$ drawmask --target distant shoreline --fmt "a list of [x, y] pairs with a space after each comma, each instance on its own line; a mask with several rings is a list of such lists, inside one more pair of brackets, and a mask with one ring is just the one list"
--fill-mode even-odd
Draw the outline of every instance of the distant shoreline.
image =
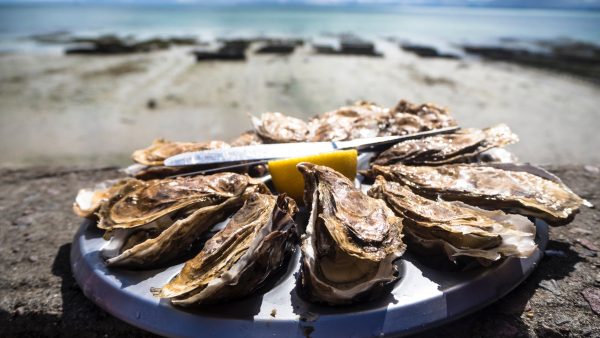
[[599, 28], [600, 10], [491, 8], [487, 7], [470, 7], [404, 6], [380, 4], [336, 5], [274, 4], [268, 3], [231, 5], [181, 4], [161, 3], [144, 4], [116, 3], [87, 4], [65, 2], [5, 4], [0, 12], [0, 48], [6, 49], [14, 42], [26, 43], [23, 39], [30, 35], [66, 31], [79, 36], [96, 36], [110, 34], [133, 35], [139, 38], [192, 35], [204, 40], [225, 37], [277, 36], [281, 37], [310, 38], [321, 35], [353, 32], [369, 39], [393, 37], [420, 43], [446, 45], [470, 43], [474, 44], [493, 43], [503, 38], [552, 40], [563, 37], [579, 41], [600, 44]]
[[101, 7], [105, 6], [148, 7], [172, 6], [189, 7], [222, 8], [246, 8], [265, 7], [293, 9], [304, 8], [335, 9], [335, 10], [346, 9], [380, 9], [399, 8], [408, 9], [421, 8], [447, 10], [448, 9], [500, 9], [566, 11], [600, 11], [600, 5], [580, 5], [574, 4], [570, 6], [552, 5], [545, 5], [541, 6], [522, 4], [515, 1], [505, 5], [491, 2], [488, 4], [472, 4], [466, 3], [454, 5], [450, 4], [435, 4], [424, 2], [417, 4], [374, 3], [370, 4], [360, 3], [280, 3], [275, 0], [271, 1], [260, 1], [256, 3], [236, 3], [234, 0], [229, 3], [184, 2], [178, 2], [167, 0], [156, 0], [152, 2], [141, 4], [132, 3], [127, 1], [119, 0], [111, 0], [100, 3], [83, 3], [78, 0], [67, 1], [63, 0], [52, 0], [48, 1], [32, 0], [0, 0], [0, 6], [20, 6], [59, 5], [68, 5], [91, 6]]

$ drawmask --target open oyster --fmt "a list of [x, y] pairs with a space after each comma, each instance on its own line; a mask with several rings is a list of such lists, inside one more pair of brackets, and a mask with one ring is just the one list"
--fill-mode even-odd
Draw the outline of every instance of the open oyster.
[[227, 143], [220, 141], [212, 141], [199, 143], [187, 142], [174, 142], [161, 139], [157, 139], [147, 148], [134, 151], [132, 157], [135, 162], [145, 165], [152, 166], [161, 166], [164, 164], [164, 160], [172, 156], [183, 153], [188, 152], [224, 148], [230, 147]]
[[267, 278], [280, 268], [295, 248], [297, 237], [293, 217], [297, 210], [293, 200], [283, 195], [276, 196], [263, 194], [252, 194], [241, 209], [236, 213], [225, 227], [208, 241], [200, 253], [186, 263], [180, 273], [161, 289], [152, 289], [154, 294], [162, 298], [169, 298], [173, 304], [185, 306], [193, 304], [212, 303], [246, 296], [257, 290]]
[[446, 254], [450, 260], [456, 262], [457, 258], [465, 256], [475, 258], [481, 265], [486, 265], [503, 257], [513, 256], [520, 257], [528, 257], [535, 249], [535, 225], [524, 216], [506, 214], [501, 211], [489, 211], [467, 205], [458, 201], [451, 202], [439, 200], [431, 200], [415, 194], [407, 187], [395, 182], [388, 182], [380, 175], [368, 193], [370, 196], [384, 200], [396, 213], [404, 218], [404, 232], [410, 242], [409, 248], [419, 247], [421, 252]]
[[303, 293], [309, 301], [333, 304], [344, 304], [376, 298], [386, 291], [388, 286], [399, 278], [397, 269], [393, 262], [403, 254], [405, 247], [402, 241], [402, 220], [387, 207], [384, 201], [370, 197], [362, 192], [347, 178], [330, 168], [307, 163], [301, 163], [297, 166], [305, 180], [305, 204], [312, 209], [305, 234], [302, 239], [302, 259], [300, 279]]
[[184, 251], [200, 236], [213, 225], [227, 217], [230, 213], [241, 205], [248, 194], [257, 191], [267, 191], [266, 187], [260, 183], [255, 182], [247, 176], [231, 173], [221, 173], [212, 175], [147, 181], [131, 180], [124, 185], [119, 192], [103, 205], [100, 210], [98, 227], [106, 230], [110, 240], [102, 250], [102, 254], [107, 260], [107, 264], [113, 266], [150, 267], [164, 263], [178, 256]]
[[76, 214], [82, 217], [92, 217], [100, 208], [102, 204], [106, 202], [122, 188], [127, 183], [129, 179], [123, 179], [121, 180], [108, 180], [95, 185], [93, 188], [88, 188], [80, 189], [73, 205], [73, 209]]
[[405, 141], [396, 144], [382, 153], [374, 160], [374, 164], [385, 165], [397, 163], [410, 164], [433, 165], [449, 163], [470, 162], [474, 160], [478, 155], [487, 150], [496, 147], [500, 147], [517, 142], [518, 140], [517, 136], [511, 132], [507, 125], [501, 124], [493, 127], [482, 129], [462, 129], [450, 134], [437, 135], [425, 138]]
[[539, 168], [528, 166], [497, 167], [492, 165], [466, 164], [457, 164], [432, 167], [428, 166], [407, 166], [399, 164], [388, 166], [374, 165], [370, 173], [374, 176], [383, 175], [386, 179], [407, 185], [420, 194], [440, 196], [447, 200], [460, 200], [472, 205], [504, 210], [508, 212], [521, 214], [540, 218], [552, 225], [560, 225], [570, 222], [582, 204], [590, 204], [574, 193], [559, 180]]

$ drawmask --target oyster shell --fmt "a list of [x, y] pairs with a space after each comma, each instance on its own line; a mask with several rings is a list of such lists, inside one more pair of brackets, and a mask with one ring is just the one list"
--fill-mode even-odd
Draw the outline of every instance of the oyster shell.
[[283, 195], [277, 196], [261, 194], [252, 194], [241, 209], [236, 213], [225, 227], [208, 241], [200, 253], [185, 264], [180, 273], [160, 289], [151, 290], [158, 297], [170, 299], [173, 304], [184, 306], [195, 304], [212, 303], [246, 296], [257, 290], [269, 276], [281, 267], [295, 248], [297, 237], [293, 217], [297, 210], [293, 200]]
[[[386, 131], [388, 135], [401, 135], [406, 133], [450, 127], [457, 125], [456, 121], [451, 115], [448, 110], [431, 103], [419, 104], [414, 104], [402, 99], [391, 111], [392, 118]], [[415, 130], [415, 121], [415, 117], [419, 122], [419, 130]]]
[[248, 194], [257, 191], [267, 191], [266, 187], [260, 183], [255, 182], [247, 176], [231, 173], [221, 173], [212, 175], [148, 181], [129, 180], [118, 193], [100, 207], [98, 227], [106, 230], [110, 239], [101, 254], [107, 259], [107, 264], [113, 266], [150, 267], [164, 263], [178, 256], [211, 226], [226, 218], [230, 213], [241, 205]]
[[256, 133], [267, 143], [277, 143], [300, 142], [307, 141], [309, 131], [307, 123], [302, 120], [276, 112], [274, 113], [263, 113], [260, 119], [253, 116], [251, 117]]
[[550, 176], [543, 177], [539, 174], [544, 171], [538, 168], [525, 171], [525, 167], [512, 165], [512, 170], [507, 170], [491, 165], [467, 164], [457, 164], [432, 167], [428, 166], [407, 166], [400, 164], [388, 166], [374, 165], [369, 173], [374, 176], [382, 175], [388, 180], [399, 182], [408, 186], [420, 194], [431, 195], [438, 195], [447, 200], [460, 200], [469, 204], [494, 209], [501, 209], [505, 211], [540, 218], [552, 225], [559, 225], [569, 223], [582, 205], [588, 203], [574, 193], [560, 181], [549, 179]]
[[345, 304], [375, 298], [385, 292], [388, 286], [399, 278], [397, 269], [393, 262], [403, 254], [405, 247], [402, 241], [402, 220], [393, 213], [382, 200], [369, 197], [354, 186], [353, 182], [330, 168], [302, 162], [297, 166], [305, 180], [305, 204], [312, 209], [305, 234], [302, 238], [301, 291], [310, 301], [332, 304]]
[[155, 166], [149, 166], [135, 163], [121, 170], [126, 174], [131, 177], [135, 178], [139, 180], [146, 180], [161, 179], [173, 176], [182, 175], [190, 172], [198, 170], [192, 166], [186, 167], [187, 166], [177, 167], [170, 167], [161, 165]]
[[415, 105], [402, 100], [393, 110], [365, 101], [359, 101], [352, 105], [344, 107], [325, 113], [306, 122], [296, 118], [286, 116], [280, 113], [265, 113], [260, 118], [252, 117], [253, 122], [256, 133], [266, 142], [277, 142], [336, 141], [379, 136], [400, 135], [433, 129], [447, 127], [456, 125], [456, 121], [449, 115], [448, 111], [431, 104]]
[[368, 102], [360, 101], [351, 106], [343, 107], [336, 110], [328, 112], [317, 118], [312, 119], [309, 123], [309, 127], [311, 131], [309, 137], [311, 141], [336, 141], [353, 139], [358, 138], [374, 137], [379, 135], [381, 131], [381, 127], [386, 125], [387, 121], [390, 117], [389, 110]]
[[467, 205], [458, 201], [431, 200], [415, 194], [407, 187], [395, 182], [389, 182], [379, 175], [368, 193], [370, 196], [384, 200], [396, 213], [404, 218], [404, 232], [411, 243], [410, 248], [417, 244], [422, 251], [430, 253], [439, 252], [447, 255], [450, 260], [456, 262], [457, 258], [465, 256], [475, 258], [481, 265], [488, 265], [492, 262], [508, 256], [526, 257], [532, 254], [536, 247], [535, 240], [535, 225], [524, 216], [506, 214], [501, 211], [489, 211]]
[[397, 163], [427, 165], [433, 165], [449, 163], [470, 162], [474, 160], [478, 155], [487, 150], [496, 147], [500, 147], [517, 142], [518, 140], [517, 136], [511, 132], [507, 125], [501, 124], [496, 126], [484, 129], [462, 129], [454, 133], [433, 136], [421, 139], [409, 140], [398, 143], [382, 153], [375, 159], [374, 163], [380, 165], [385, 165]]
[[186, 142], [174, 142], [161, 139], [157, 139], [147, 148], [134, 151], [132, 155], [133, 160], [138, 163], [149, 166], [161, 166], [164, 164], [164, 160], [172, 156], [182, 153], [195, 151], [225, 148], [230, 147], [227, 143], [220, 141], [212, 141], [200, 143]]
[[79, 216], [88, 218], [93, 216], [99, 210], [101, 205], [106, 202], [122, 188], [128, 181], [128, 179], [122, 179], [120, 180], [108, 180], [95, 185], [93, 188], [88, 188], [80, 189], [73, 205], [73, 211]]
[[248, 131], [243, 133], [236, 138], [231, 141], [230, 144], [233, 147], [244, 146], [262, 144], [262, 140], [258, 134], [254, 131]]

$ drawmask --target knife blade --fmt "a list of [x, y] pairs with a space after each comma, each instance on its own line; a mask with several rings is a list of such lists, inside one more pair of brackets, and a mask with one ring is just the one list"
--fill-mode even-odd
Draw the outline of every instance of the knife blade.
[[406, 135], [366, 138], [344, 141], [322, 142], [284, 143], [265, 144], [218, 149], [184, 153], [167, 158], [163, 164], [167, 166], [207, 166], [222, 165], [259, 161], [266, 161], [270, 160], [305, 156], [345, 149], [356, 149], [360, 152], [365, 151], [373, 151], [383, 147], [387, 147], [402, 141], [427, 137], [445, 133], [453, 132], [459, 129], [458, 127], [450, 127]]

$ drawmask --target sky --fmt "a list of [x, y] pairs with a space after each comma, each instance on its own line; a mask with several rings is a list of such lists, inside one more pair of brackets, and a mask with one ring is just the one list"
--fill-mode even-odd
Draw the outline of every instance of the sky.
[[498, 7], [568, 8], [583, 8], [600, 9], [600, 0], [0, 0], [0, 3], [37, 3], [67, 2], [96, 4], [107, 3], [137, 3], [141, 4], [148, 3], [182, 3], [215, 4], [236, 4], [241, 3], [245, 4], [260, 3], [289, 4], [335, 5], [366, 4], [388, 4], [411, 5], [444, 6]]

